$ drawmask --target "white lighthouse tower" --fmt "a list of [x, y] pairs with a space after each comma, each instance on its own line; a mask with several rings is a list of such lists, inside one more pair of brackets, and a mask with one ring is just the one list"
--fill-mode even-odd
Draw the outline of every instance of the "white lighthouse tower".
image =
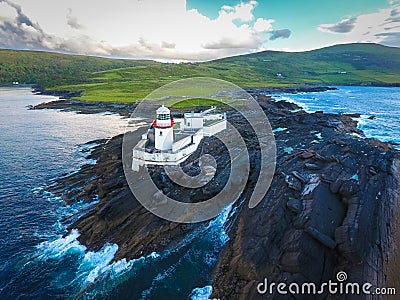
[[173, 138], [173, 133], [174, 121], [171, 117], [170, 110], [163, 105], [157, 109], [156, 114], [156, 119], [153, 123], [155, 130], [155, 148], [158, 150], [172, 150]]

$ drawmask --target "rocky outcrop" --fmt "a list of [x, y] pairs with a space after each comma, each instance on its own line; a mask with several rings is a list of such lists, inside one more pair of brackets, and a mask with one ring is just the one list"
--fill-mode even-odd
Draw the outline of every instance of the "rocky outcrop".
[[34, 85], [32, 92], [36, 94], [54, 96], [59, 97], [62, 99], [69, 99], [74, 97], [78, 97], [82, 95], [82, 92], [80, 91], [57, 90], [47, 90], [43, 87], [36, 85], [35, 87]]
[[306, 92], [322, 92], [330, 90], [335, 90], [338, 88], [325, 86], [315, 85], [306, 85], [304, 86], [282, 87], [275, 87], [259, 88], [247, 89], [248, 92], [253, 93], [262, 94], [260, 93], [267, 94], [290, 93], [292, 94]]
[[[260, 295], [255, 287], [267, 277], [269, 282], [299, 283], [308, 282], [320, 283], [335, 280], [337, 271], [346, 271], [350, 282], [369, 282], [375, 286], [387, 286], [386, 277], [388, 273], [385, 262], [389, 247], [395, 243], [390, 234], [390, 225], [393, 220], [392, 211], [396, 206], [394, 191], [399, 187], [393, 181], [398, 182], [400, 175], [398, 171], [398, 152], [390, 150], [391, 146], [375, 141], [371, 143], [353, 138], [349, 133], [357, 131], [354, 122], [347, 116], [331, 116], [320, 113], [308, 115], [300, 113], [285, 117], [279, 111], [279, 118], [274, 118], [274, 112], [269, 103], [261, 103], [271, 115], [267, 114], [274, 125], [283, 126], [288, 129], [276, 133], [278, 151], [276, 175], [269, 191], [262, 203], [254, 209], [243, 208], [229, 234], [231, 238], [222, 254], [215, 272], [214, 288], [213, 296], [223, 299], [272, 299], [282, 297], [278, 294]], [[302, 299], [312, 299], [311, 295], [304, 295]], [[290, 154], [284, 152], [289, 146], [292, 150]]]
[[[126, 117], [130, 116], [134, 109], [135, 105], [133, 104], [128, 104], [108, 102], [104, 102], [73, 100], [69, 99], [66, 95], [63, 99], [49, 102], [45, 102], [34, 106], [29, 107], [29, 109], [57, 109], [63, 111], [73, 111], [77, 113], [84, 114], [92, 114], [103, 113], [105, 112], [118, 114], [122, 116]], [[56, 96], [60, 96], [58, 93]]]
[[[393, 232], [398, 228], [392, 215], [396, 213], [400, 176], [399, 154], [392, 145], [374, 140], [356, 138], [353, 133], [362, 134], [351, 116], [325, 114], [321, 112], [307, 114], [292, 103], [270, 101], [266, 96], [256, 95], [270, 122], [275, 131], [277, 150], [277, 169], [270, 188], [264, 200], [252, 210], [246, 204], [238, 207], [229, 232], [230, 239], [222, 253], [216, 266], [213, 287], [213, 296], [223, 299], [261, 299], [279, 297], [279, 295], [258, 295], [256, 285], [267, 277], [270, 282], [313, 282], [317, 284], [335, 278], [337, 271], [345, 271], [352, 282], [370, 282], [376, 286], [385, 286], [389, 278], [397, 278], [397, 272], [388, 262], [398, 265]], [[57, 182], [53, 189], [56, 194], [62, 194], [66, 203], [83, 199], [89, 201], [98, 196], [100, 200], [94, 210], [72, 224], [70, 228], [78, 228], [81, 234], [80, 241], [92, 249], [100, 249], [106, 241], [120, 245], [116, 258], [135, 258], [152, 252], [174, 247], [189, 233], [201, 227], [201, 223], [192, 225], [172, 223], [156, 217], [143, 208], [133, 197], [126, 183], [121, 160], [121, 135], [106, 142], [102, 140], [90, 156], [98, 161], [95, 165], [84, 166], [78, 173], [67, 176]], [[163, 168], [153, 168], [153, 178], [164, 192], [173, 197], [198, 201], [218, 191], [219, 182], [226, 180], [227, 173], [225, 168], [217, 170], [218, 178], [201, 194], [193, 194], [185, 189], [176, 189], [163, 179]], [[206, 139], [188, 162], [187, 173], [197, 174], [196, 158], [202, 151], [212, 154], [219, 159], [221, 165], [226, 165], [226, 151], [213, 139]], [[251, 174], [242, 198], [248, 198], [257, 179], [257, 154], [252, 134], [245, 136], [246, 144], [250, 148]], [[130, 107], [121, 108], [123, 116]]]

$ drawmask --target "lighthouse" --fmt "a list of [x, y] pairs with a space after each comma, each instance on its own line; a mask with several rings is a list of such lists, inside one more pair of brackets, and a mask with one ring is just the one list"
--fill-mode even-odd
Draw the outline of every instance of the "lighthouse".
[[141, 165], [178, 165], [187, 159], [191, 154], [195, 152], [204, 137], [212, 136], [226, 129], [227, 120], [225, 113], [210, 113], [217, 108], [213, 107], [205, 111], [184, 113], [182, 118], [172, 119], [170, 110], [163, 105], [156, 110], [156, 117], [146, 134], [143, 134], [141, 139], [133, 149], [132, 158], [132, 170], [139, 171]]
[[156, 114], [156, 119], [153, 123], [155, 130], [155, 148], [158, 150], [171, 150], [173, 142], [173, 133], [174, 121], [171, 117], [171, 114], [169, 109], [163, 105], [157, 109]]

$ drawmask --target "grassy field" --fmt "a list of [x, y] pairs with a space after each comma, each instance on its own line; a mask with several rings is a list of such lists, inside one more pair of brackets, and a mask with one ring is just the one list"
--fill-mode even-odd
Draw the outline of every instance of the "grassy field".
[[[400, 49], [371, 44], [349, 44], [335, 46], [307, 52], [292, 53], [268, 51], [216, 60], [202, 63], [185, 63], [177, 64], [148, 61], [122, 60], [41, 52], [0, 50], [0, 83], [7, 83], [15, 81], [40, 84], [49, 89], [83, 91], [80, 99], [92, 101], [104, 101], [129, 102], [144, 98], [152, 91], [163, 85], [176, 80], [194, 77], [211, 77], [226, 80], [238, 85], [243, 88], [261, 87], [280, 87], [311, 84], [326, 85], [349, 85], [372, 84], [380, 85], [400, 83]], [[182, 95], [184, 96], [186, 92], [183, 88]]]
[[190, 98], [192, 99], [184, 100], [180, 101], [179, 103], [175, 103], [172, 107], [177, 108], [194, 107], [199, 106], [220, 106], [225, 105], [221, 102], [216, 100], [203, 98]]

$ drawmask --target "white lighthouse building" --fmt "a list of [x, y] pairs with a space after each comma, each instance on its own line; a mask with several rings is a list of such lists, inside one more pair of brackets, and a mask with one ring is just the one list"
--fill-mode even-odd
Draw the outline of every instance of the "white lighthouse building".
[[226, 115], [223, 113], [212, 113], [217, 107], [212, 107], [205, 111], [197, 113], [193, 112], [185, 113], [183, 118], [172, 119], [170, 110], [163, 105], [156, 110], [156, 117], [151, 127], [134, 148], [133, 153], [132, 169], [137, 171], [141, 165], [176, 165], [182, 162], [196, 150], [204, 136], [211, 136], [226, 129]]
[[157, 109], [156, 114], [156, 119], [153, 123], [155, 130], [155, 149], [160, 150], [172, 150], [172, 145], [174, 140], [173, 129], [174, 125], [174, 121], [171, 117], [171, 114], [169, 109], [163, 105]]

